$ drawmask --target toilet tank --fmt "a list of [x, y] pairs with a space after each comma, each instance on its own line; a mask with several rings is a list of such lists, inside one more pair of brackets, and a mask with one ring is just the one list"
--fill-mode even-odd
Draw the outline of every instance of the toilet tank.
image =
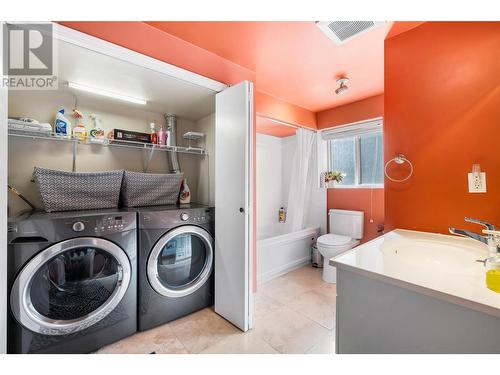
[[363, 235], [364, 225], [364, 212], [358, 211], [345, 210], [333, 209], [329, 209], [329, 232], [334, 234], [338, 234], [348, 236], [354, 239], [362, 239]]

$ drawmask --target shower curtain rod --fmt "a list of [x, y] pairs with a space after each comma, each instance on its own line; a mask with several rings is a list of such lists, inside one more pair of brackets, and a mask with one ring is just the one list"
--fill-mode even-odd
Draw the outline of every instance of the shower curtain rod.
[[290, 123], [285, 121], [279, 120], [276, 119], [268, 116], [257, 113], [257, 115], [256, 116], [272, 121], [285, 126], [294, 128], [299, 129], [297, 128], [302, 128], [310, 130], [315, 130], [306, 127]]

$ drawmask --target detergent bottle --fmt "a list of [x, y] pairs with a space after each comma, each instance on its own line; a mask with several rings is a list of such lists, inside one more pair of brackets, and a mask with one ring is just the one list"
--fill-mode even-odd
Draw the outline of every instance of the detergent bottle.
[[74, 138], [76, 138], [82, 141], [85, 141], [87, 137], [87, 131], [85, 126], [83, 123], [83, 114], [79, 111], [75, 109], [73, 111], [73, 116], [76, 120], [76, 125], [73, 129], [72, 133]]

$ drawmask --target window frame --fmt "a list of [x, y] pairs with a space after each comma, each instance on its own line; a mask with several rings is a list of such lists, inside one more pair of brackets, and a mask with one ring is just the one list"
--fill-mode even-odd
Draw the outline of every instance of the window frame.
[[354, 138], [355, 148], [354, 162], [355, 169], [354, 184], [348, 185], [340, 183], [332, 185], [334, 189], [384, 189], [384, 183], [371, 183], [361, 184], [361, 135], [382, 133], [382, 145], [384, 136], [383, 127], [383, 119], [381, 118], [365, 121], [341, 126], [325, 131], [322, 136], [327, 143], [327, 154], [328, 152], [327, 162], [328, 170], [332, 170], [333, 166], [333, 162], [331, 148], [332, 141], [336, 139], [349, 138]]

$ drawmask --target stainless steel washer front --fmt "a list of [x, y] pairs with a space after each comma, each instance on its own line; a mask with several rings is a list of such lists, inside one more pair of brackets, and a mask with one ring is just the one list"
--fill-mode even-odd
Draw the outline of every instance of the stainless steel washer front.
[[127, 254], [113, 242], [101, 238], [89, 237], [82, 237], [63, 241], [53, 245], [42, 251], [29, 261], [16, 278], [12, 288], [10, 301], [13, 314], [20, 324], [31, 331], [47, 335], [62, 335], [81, 331], [97, 323], [115, 309], [125, 294], [131, 279], [131, 265]]
[[148, 258], [147, 265], [147, 274], [150, 285], [159, 294], [166, 297], [184, 297], [198, 290], [208, 279], [212, 273], [214, 253], [212, 236], [205, 229], [192, 225], [185, 225], [170, 231], [160, 238], [153, 248]]

